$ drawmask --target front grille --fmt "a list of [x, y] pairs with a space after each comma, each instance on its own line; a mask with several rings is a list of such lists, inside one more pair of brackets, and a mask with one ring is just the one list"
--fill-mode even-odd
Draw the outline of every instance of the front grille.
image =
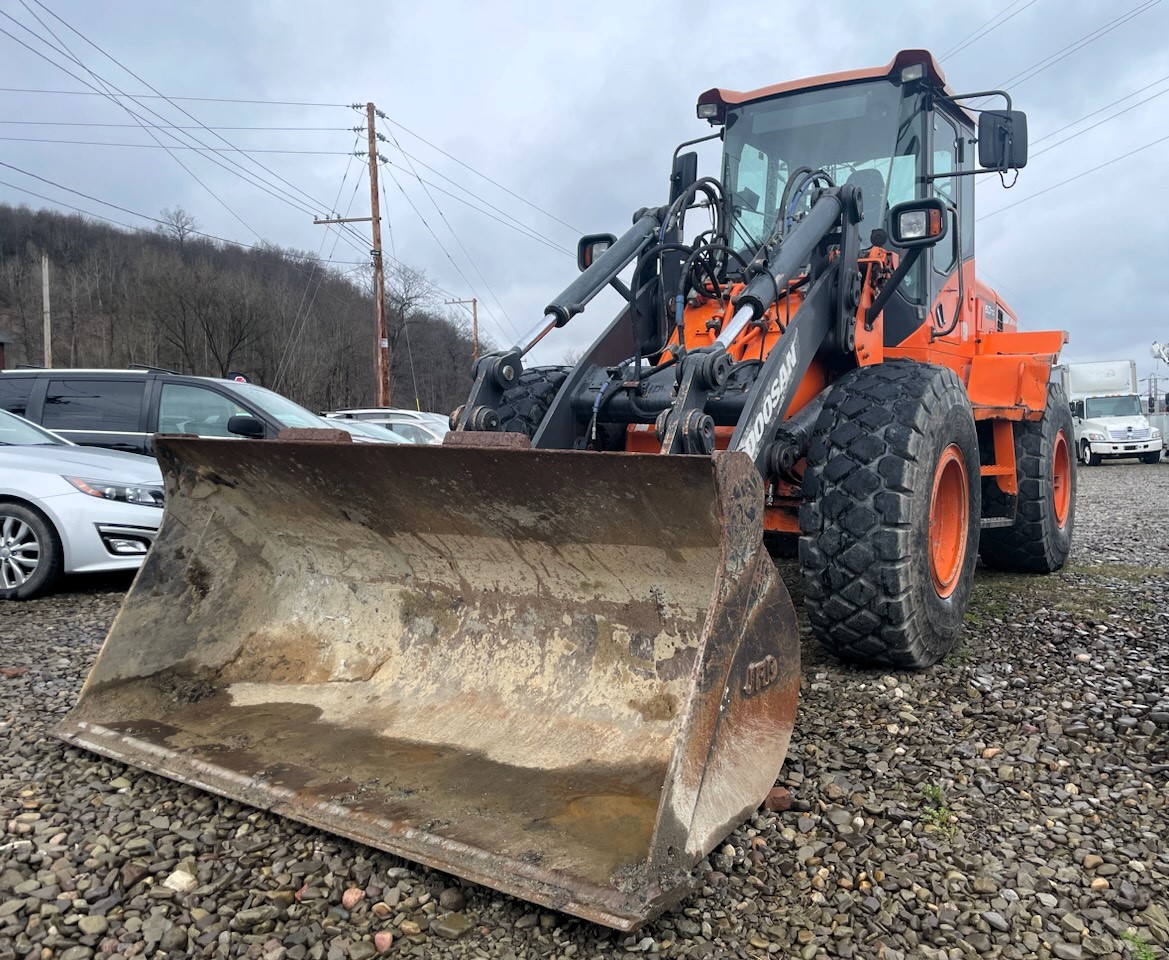
[[1124, 429], [1113, 429], [1109, 431], [1110, 439], [1114, 441], [1145, 440], [1149, 439], [1150, 432], [1148, 428], [1130, 430]]

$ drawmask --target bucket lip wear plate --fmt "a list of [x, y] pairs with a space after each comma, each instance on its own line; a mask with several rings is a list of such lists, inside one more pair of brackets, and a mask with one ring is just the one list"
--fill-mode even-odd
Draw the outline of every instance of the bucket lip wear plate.
[[154, 742], [91, 721], [64, 719], [53, 734], [67, 743], [191, 786], [256, 807], [451, 874], [519, 898], [629, 933], [689, 895], [699, 883], [690, 870], [680, 871], [666, 882], [660, 873], [647, 888], [637, 884], [627, 893], [611, 885], [590, 884], [560, 870], [444, 837], [431, 830], [367, 812], [356, 817], [352, 808], [323, 800], [309, 801], [299, 792], [260, 776], [246, 776]]

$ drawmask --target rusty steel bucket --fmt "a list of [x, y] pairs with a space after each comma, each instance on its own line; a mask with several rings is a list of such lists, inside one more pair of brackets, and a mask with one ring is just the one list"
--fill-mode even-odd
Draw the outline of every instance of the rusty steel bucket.
[[759, 475], [742, 453], [701, 457], [314, 442], [157, 439], [169, 499], [160, 535], [122, 606], [76, 704], [55, 732], [69, 743], [356, 840], [543, 905], [629, 931], [688, 894], [693, 866], [758, 806], [775, 780], [788, 744], [798, 693], [798, 634], [792, 604], [761, 542], [763, 502]]

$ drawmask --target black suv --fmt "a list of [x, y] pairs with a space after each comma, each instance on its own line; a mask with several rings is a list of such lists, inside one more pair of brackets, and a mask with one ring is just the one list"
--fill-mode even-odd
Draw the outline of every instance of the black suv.
[[56, 432], [76, 443], [150, 454], [153, 434], [191, 434], [207, 437], [274, 437], [282, 427], [325, 427], [318, 416], [270, 390], [248, 382], [182, 375], [157, 368], [118, 370], [74, 369], [20, 369], [0, 372], [0, 407]]

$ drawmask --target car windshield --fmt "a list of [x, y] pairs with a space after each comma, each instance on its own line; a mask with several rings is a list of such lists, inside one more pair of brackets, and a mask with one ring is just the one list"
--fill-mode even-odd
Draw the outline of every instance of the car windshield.
[[917, 113], [917, 97], [902, 97], [902, 88], [883, 80], [790, 94], [730, 109], [727, 114], [723, 179], [731, 201], [732, 244], [736, 249], [752, 251], [776, 231], [781, 213], [779, 209], [790, 175], [806, 168], [794, 184], [782, 215], [789, 222], [809, 209], [811, 190], [801, 186], [805, 172], [823, 170], [839, 186], [851, 181], [861, 187], [864, 209], [860, 237], [867, 247], [872, 230], [883, 225], [885, 212], [891, 205], [916, 197], [916, 171], [920, 146], [917, 125], [912, 122]]
[[1086, 414], [1087, 418], [1106, 417], [1138, 416], [1142, 414], [1141, 399], [1133, 394], [1125, 396], [1099, 397], [1088, 398], [1085, 402]]
[[261, 410], [284, 427], [309, 428], [317, 428], [321, 426], [319, 417], [300, 405], [272, 391], [254, 384], [242, 383], [233, 383], [232, 388], [240, 397]]
[[0, 445], [10, 445], [29, 446], [33, 445], [54, 446], [61, 446], [72, 445], [67, 441], [21, 418], [5, 411], [0, 411]]

